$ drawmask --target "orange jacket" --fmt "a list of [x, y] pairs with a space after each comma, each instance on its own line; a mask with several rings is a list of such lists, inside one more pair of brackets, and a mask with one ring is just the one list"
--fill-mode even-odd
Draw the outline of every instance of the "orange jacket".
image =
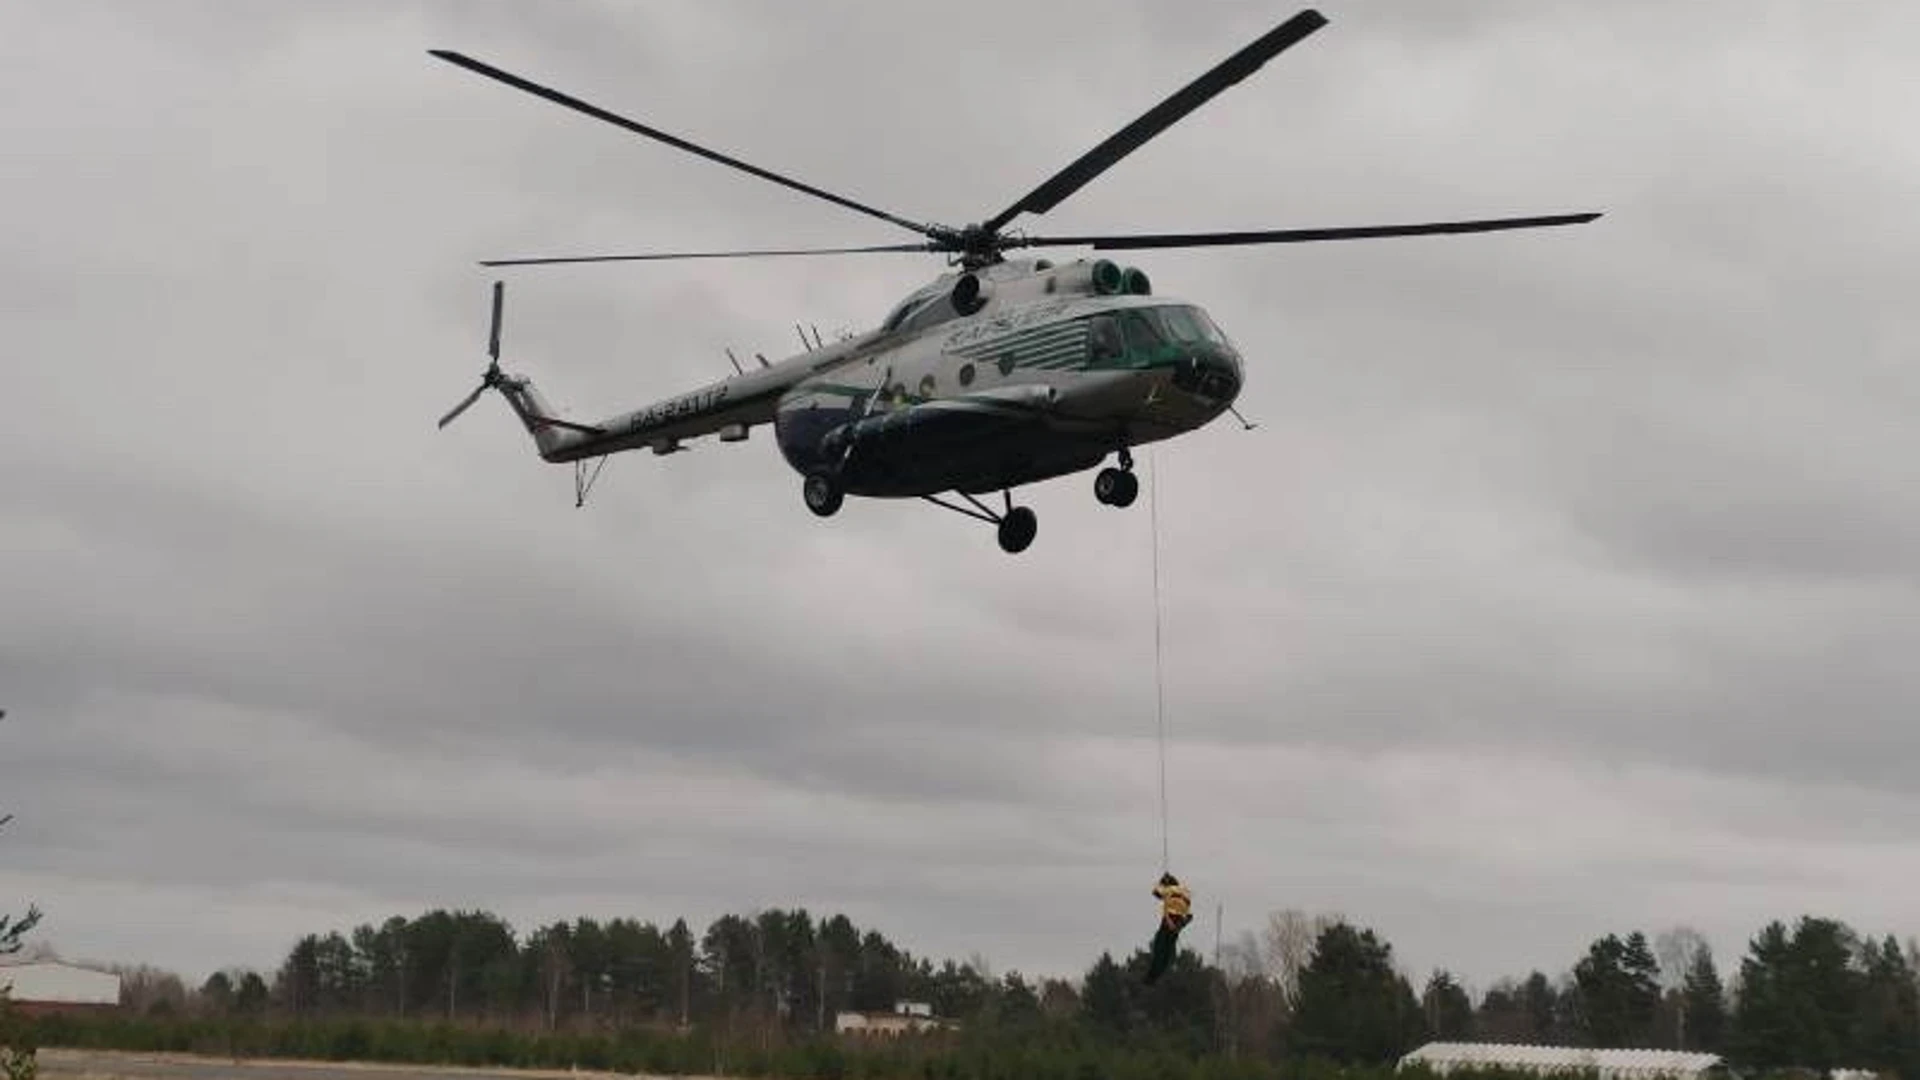
[[1187, 887], [1176, 881], [1164, 881], [1154, 886], [1153, 895], [1162, 902], [1163, 916], [1178, 925], [1183, 925], [1191, 919], [1191, 895]]

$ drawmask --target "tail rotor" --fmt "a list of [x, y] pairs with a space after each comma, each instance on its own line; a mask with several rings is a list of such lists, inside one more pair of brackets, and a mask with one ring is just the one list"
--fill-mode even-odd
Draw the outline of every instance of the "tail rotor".
[[480, 384], [461, 402], [440, 419], [438, 426], [443, 429], [478, 400], [485, 391], [499, 385], [503, 378], [498, 362], [499, 358], [504, 282], [495, 281], [493, 291], [489, 347], [490, 364], [484, 373]]

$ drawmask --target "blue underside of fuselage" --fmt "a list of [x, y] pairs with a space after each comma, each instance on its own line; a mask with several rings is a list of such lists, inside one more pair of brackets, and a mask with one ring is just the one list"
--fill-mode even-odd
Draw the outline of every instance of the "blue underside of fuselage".
[[846, 494], [873, 497], [908, 497], [952, 491], [979, 493], [1014, 487], [1090, 468], [1121, 446], [1118, 430], [1077, 434], [1052, 428], [1035, 411], [1014, 406], [949, 407], [922, 405], [866, 418], [854, 426], [859, 433], [841, 467], [847, 442], [834, 436], [860, 415], [854, 410], [822, 407], [784, 411], [776, 421], [776, 435], [783, 457], [802, 475], [821, 470], [835, 475]]

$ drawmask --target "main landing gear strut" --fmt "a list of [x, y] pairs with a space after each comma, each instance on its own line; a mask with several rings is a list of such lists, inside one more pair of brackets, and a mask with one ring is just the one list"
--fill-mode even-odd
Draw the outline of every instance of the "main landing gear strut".
[[972, 504], [972, 508], [955, 505], [933, 495], [921, 496], [925, 501], [975, 519], [996, 525], [998, 543], [1007, 553], [1018, 553], [1029, 547], [1037, 534], [1037, 517], [1029, 507], [1017, 507], [1012, 504], [1010, 491], [1003, 491], [1004, 512], [997, 514], [969, 493], [959, 492], [962, 497]]
[[[1004, 510], [998, 513], [967, 492], [957, 492], [970, 506], [957, 505], [934, 495], [920, 495], [924, 501], [995, 526], [999, 545], [1008, 553], [1019, 553], [1031, 545], [1037, 534], [1037, 517], [1030, 508], [1013, 506], [1010, 490], [1003, 490]], [[1123, 446], [1118, 452], [1118, 467], [1105, 467], [1097, 474], [1094, 487], [1096, 499], [1107, 506], [1124, 507], [1131, 505], [1138, 496], [1139, 480], [1133, 469], [1133, 459], [1128, 449]], [[840, 509], [845, 493], [830, 473], [817, 471], [807, 475], [803, 483], [803, 498], [810, 511], [821, 517], [830, 517]]]
[[[1000, 546], [1009, 553], [1017, 553], [1029, 547], [1037, 534], [1037, 517], [1030, 508], [1013, 506], [1010, 491], [1004, 491], [1005, 510], [997, 514], [969, 493], [960, 493], [972, 507], [956, 505], [933, 495], [920, 496], [926, 501], [969, 517], [995, 525]], [[807, 507], [819, 517], [830, 517], [839, 510], [844, 500], [844, 491], [830, 474], [823, 472], [813, 472], [804, 477], [802, 493]]]

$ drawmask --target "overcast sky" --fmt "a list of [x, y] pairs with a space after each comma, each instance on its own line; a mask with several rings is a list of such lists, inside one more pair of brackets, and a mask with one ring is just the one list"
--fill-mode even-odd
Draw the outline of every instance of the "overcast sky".
[[[1341, 912], [1387, 936], [1410, 975], [1446, 965], [1471, 982], [1568, 967], [1598, 934], [1694, 925], [1730, 966], [1764, 921], [1820, 912], [1874, 933], [1918, 934], [1920, 461], [1914, 44], [1920, 17], [1907, 3], [1325, 3], [1330, 24], [1026, 229], [1032, 232], [1246, 229], [1603, 210], [1591, 226], [1501, 235], [1139, 254], [1158, 291], [1202, 302], [1247, 354], [1249, 434], [1228, 419], [1142, 456], [1143, 498], [1124, 512], [1097, 505], [1086, 474], [1021, 491], [1041, 523], [1032, 549], [1007, 557], [984, 526], [916, 502], [857, 501], [819, 521], [769, 438], [612, 460], [582, 511], [567, 467], [542, 464], [497, 396], [435, 430], [484, 367], [489, 256], [904, 241], [911, 234], [619, 131], [429, 58], [452, 47], [727, 152], [910, 217], [959, 225], [985, 217], [1294, 10], [1286, 4], [715, 2], [61, 3], [0, 6], [0, 293], [8, 420], [0, 429], [0, 777], [0, 910], [44, 906], [43, 940], [70, 958], [162, 964], [193, 980], [231, 963], [273, 968], [296, 937], [443, 905], [494, 910], [521, 928], [576, 915], [693, 921], [773, 905], [844, 912], [918, 953], [1058, 975], [1145, 944], [1159, 869], [1150, 499], [1160, 515], [1172, 864], [1195, 887], [1203, 951], [1285, 907]], [[858, 331], [943, 267], [932, 255], [524, 269], [508, 275], [505, 358], [578, 419], [598, 418], [731, 372], [725, 353], [796, 351], [795, 322]]]

